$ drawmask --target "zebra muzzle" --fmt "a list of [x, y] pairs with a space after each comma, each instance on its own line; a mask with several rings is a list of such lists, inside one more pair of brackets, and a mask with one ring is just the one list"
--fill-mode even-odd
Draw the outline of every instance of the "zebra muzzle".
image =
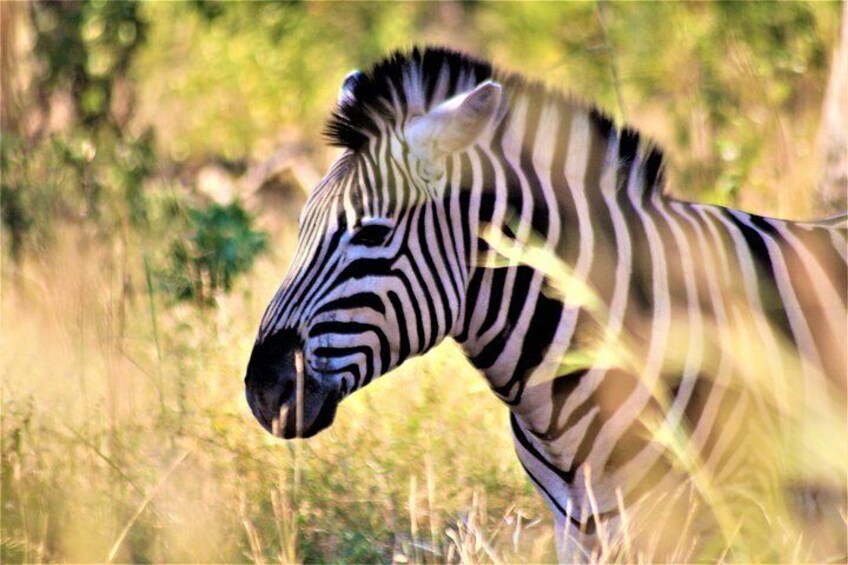
[[292, 332], [282, 332], [257, 343], [252, 353], [245, 379], [245, 392], [247, 401], [255, 418], [269, 433], [282, 438], [310, 437], [330, 425], [335, 415], [336, 407], [340, 399], [340, 392], [330, 383], [324, 383], [306, 368], [303, 352], [296, 335]]

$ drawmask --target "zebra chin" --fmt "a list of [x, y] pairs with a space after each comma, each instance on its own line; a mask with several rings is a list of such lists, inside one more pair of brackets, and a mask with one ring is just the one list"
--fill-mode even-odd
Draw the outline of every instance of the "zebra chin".
[[338, 378], [313, 373], [303, 361], [303, 352], [295, 335], [289, 331], [268, 338], [256, 344], [251, 355], [245, 380], [245, 391], [246, 399], [256, 420], [272, 435], [286, 439], [311, 437], [330, 426], [334, 420], [338, 405], [344, 395]]

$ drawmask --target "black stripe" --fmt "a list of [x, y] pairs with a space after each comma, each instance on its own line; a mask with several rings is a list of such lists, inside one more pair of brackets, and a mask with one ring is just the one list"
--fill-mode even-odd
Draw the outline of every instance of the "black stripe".
[[553, 212], [547, 209], [545, 196], [533, 162], [533, 153], [535, 148], [543, 102], [541, 98], [536, 96], [531, 96], [527, 109], [527, 115], [525, 121], [524, 137], [520, 159], [521, 170], [528, 184], [529, 189], [532, 195], [532, 201], [527, 204], [532, 206], [531, 226], [536, 236], [547, 237], [551, 225], [550, 214]]
[[[365, 377], [365, 382], [360, 382], [361, 377], [359, 374], [358, 364], [351, 364], [334, 371], [321, 371], [327, 374], [339, 374], [347, 372], [351, 372], [354, 376], [357, 384], [355, 388], [360, 388], [372, 380], [374, 375], [373, 352], [371, 348], [366, 346], [336, 347], [322, 347], [314, 349], [314, 355], [318, 357], [333, 358], [345, 357], [354, 354], [362, 354], [366, 362]], [[349, 367], [356, 367], [356, 371], [351, 371]]]
[[464, 311], [464, 316], [461, 331], [454, 336], [458, 343], [464, 343], [468, 340], [470, 328], [471, 320], [476, 310], [477, 305], [480, 298], [480, 292], [485, 271], [482, 269], [476, 269], [473, 274], [470, 280], [466, 291]]
[[[332, 321], [328, 322], [320, 322], [310, 327], [308, 334], [308, 338], [314, 338], [321, 335], [331, 334], [342, 335], [353, 335], [367, 333], [372, 333], [378, 338], [380, 346], [381, 371], [390, 366], [390, 349], [387, 337], [379, 327], [374, 325], [356, 322], [347, 322]], [[366, 385], [373, 375], [366, 375]]]
[[[503, 307], [508, 308], [503, 325], [496, 335], [484, 346], [482, 351], [470, 359], [478, 369], [484, 370], [492, 367], [503, 351], [519, 317], [526, 304], [531, 283], [535, 272], [531, 268], [524, 266], [495, 269], [493, 274], [486, 322], [478, 332], [478, 337], [485, 333], [486, 329], [493, 326]], [[514, 281], [512, 291], [509, 296], [498, 296], [497, 291], [505, 286], [505, 280], [511, 270], [514, 274]], [[501, 300], [506, 300], [508, 304], [503, 304]]]
[[[432, 293], [434, 286], [438, 295], [441, 306], [441, 311], [444, 321], [443, 327], [439, 328], [437, 315], [431, 319], [431, 332], [428, 350], [434, 346], [438, 338], [448, 333], [451, 320], [450, 303], [446, 288], [446, 282], [437, 268], [431, 251], [427, 246], [427, 218], [432, 219], [434, 223], [438, 223], [433, 206], [428, 205], [423, 207], [421, 213], [417, 219], [420, 248], [420, 254], [430, 276], [422, 276], [422, 280], [429, 280], [435, 282], [427, 289]], [[435, 313], [435, 306], [433, 312]]]
[[[409, 242], [413, 229], [417, 229], [420, 238], [420, 224], [422, 212], [421, 208], [415, 208], [409, 220], [410, 229], [406, 231], [404, 246], [406, 250], [407, 262], [412, 275], [418, 284], [419, 288], [424, 292], [430, 288], [430, 277], [425, 276], [415, 258], [409, 252]], [[438, 329], [438, 322], [436, 314], [436, 306], [431, 295], [425, 292], [419, 293], [410, 292], [409, 296], [418, 298], [426, 306], [429, 317], [429, 336], [424, 336], [427, 343], [421, 343], [422, 351], [432, 348], [437, 337]], [[422, 254], [426, 254], [422, 248]]]
[[398, 356], [398, 366], [410, 356], [410, 346], [407, 325], [402, 303], [397, 294], [393, 291], [389, 291], [388, 296], [397, 320], [398, 327], [397, 332], [400, 342]]
[[797, 351], [798, 345], [791, 327], [786, 310], [776, 284], [775, 271], [763, 235], [757, 230], [747, 225], [726, 209], [719, 209], [720, 213], [740, 231], [753, 258], [760, 300], [764, 313], [769, 320], [771, 325], [779, 331], [793, 346]]
[[535, 434], [541, 439], [545, 441], [552, 442], [558, 440], [569, 428], [566, 426], [558, 427], [559, 420], [567, 400], [582, 381], [583, 377], [588, 373], [588, 369], [582, 369], [558, 376], [551, 381], [551, 399], [552, 403], [551, 418], [547, 429], [543, 433]]
[[[530, 372], [541, 364], [553, 340], [561, 318], [563, 307], [561, 302], [549, 298], [540, 293], [537, 300], [532, 318], [523, 338], [520, 355], [512, 376], [509, 382], [502, 387], [494, 387], [494, 391], [506, 400], [509, 405], [517, 405], [521, 400]], [[515, 385], [519, 386], [515, 395], [510, 392]]]

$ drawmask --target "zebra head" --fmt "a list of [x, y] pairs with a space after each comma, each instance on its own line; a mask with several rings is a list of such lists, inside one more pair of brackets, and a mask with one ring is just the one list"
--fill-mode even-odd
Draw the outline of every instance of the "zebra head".
[[[256, 418], [269, 432], [287, 438], [311, 436], [332, 424], [338, 404], [345, 396], [391, 370], [411, 356], [426, 352], [450, 333], [462, 313], [468, 270], [469, 227], [458, 220], [462, 205], [458, 192], [450, 190], [450, 159], [475, 144], [491, 124], [501, 105], [501, 86], [488, 79], [492, 70], [483, 64], [466, 63], [463, 69], [441, 66], [442, 56], [413, 52], [413, 65], [390, 59], [374, 67], [369, 73], [353, 72], [345, 79], [328, 133], [345, 151], [310, 196], [301, 214], [298, 245], [290, 269], [262, 319], [245, 378], [247, 400]], [[428, 92], [427, 83], [436, 85]]]

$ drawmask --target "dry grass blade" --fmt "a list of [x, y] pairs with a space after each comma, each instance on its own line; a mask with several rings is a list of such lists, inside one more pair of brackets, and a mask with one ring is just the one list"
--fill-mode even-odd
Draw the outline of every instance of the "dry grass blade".
[[243, 488], [239, 492], [239, 512], [242, 524], [245, 530], [250, 550], [250, 557], [253, 563], [257, 564], [265, 562], [262, 555], [262, 545], [257, 529], [251, 520], [247, 508], [246, 494]]
[[115, 557], [126, 537], [136, 521], [166, 482], [170, 476], [182, 463], [190, 454], [191, 450], [186, 450], [179, 456], [175, 460], [152, 489], [147, 494], [140, 504], [135, 512], [119, 534], [108, 553], [106, 561], [110, 563], [114, 561]]

